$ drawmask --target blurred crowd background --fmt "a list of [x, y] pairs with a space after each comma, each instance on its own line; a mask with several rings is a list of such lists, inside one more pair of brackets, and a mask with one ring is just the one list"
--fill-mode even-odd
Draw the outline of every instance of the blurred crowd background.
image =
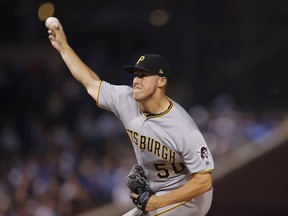
[[62, 23], [70, 44], [80, 56], [102, 79], [115, 84], [131, 84], [132, 77], [121, 70], [121, 66], [134, 63], [140, 54], [147, 53], [158, 53], [166, 57], [172, 68], [174, 77], [169, 82], [168, 95], [183, 106], [194, 119], [203, 133], [215, 159], [223, 157], [249, 143], [261, 148], [261, 138], [274, 129], [283, 121], [287, 113], [288, 27], [288, 1], [248, 0], [235, 1], [153, 0], [142, 1], [128, 0], [83, 1], [69, 0], [54, 1], [26, 0], [2, 0], [0, 4], [1, 27], [0, 44], [0, 215], [15, 216], [50, 216], [71, 215], [112, 202], [124, 202], [129, 199], [125, 183], [125, 177], [136, 160], [128, 138], [122, 125], [111, 113], [99, 109], [80, 84], [73, 79], [59, 55], [50, 44], [43, 19], [47, 15], [57, 16]]

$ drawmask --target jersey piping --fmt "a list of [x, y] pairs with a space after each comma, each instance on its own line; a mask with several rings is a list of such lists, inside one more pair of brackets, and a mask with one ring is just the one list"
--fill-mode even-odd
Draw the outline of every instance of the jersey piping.
[[103, 81], [100, 81], [100, 83], [98, 87], [98, 91], [96, 101], [96, 105], [100, 107], [99, 104], [99, 102], [100, 92]]
[[159, 216], [164, 214], [177, 208], [182, 205], [186, 204], [188, 202], [186, 201], [183, 202], [177, 205], [162, 212], [156, 214], [153, 216]]
[[165, 111], [158, 114], [148, 114], [142, 111], [144, 110], [141, 110], [141, 112], [145, 118], [149, 119], [150, 118], [157, 118], [163, 116], [169, 112], [172, 108], [174, 104], [173, 103], [169, 98], [168, 99], [170, 103], [169, 107]]
[[210, 170], [205, 170], [197, 173], [201, 174], [204, 174], [213, 172], [215, 169], [208, 169]]

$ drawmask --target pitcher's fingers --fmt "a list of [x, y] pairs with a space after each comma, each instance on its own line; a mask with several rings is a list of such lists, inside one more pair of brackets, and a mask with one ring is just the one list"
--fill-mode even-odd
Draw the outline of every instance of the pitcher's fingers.
[[55, 40], [55, 36], [51, 35], [48, 36], [48, 37], [51, 41]]
[[138, 198], [138, 195], [134, 193], [131, 192], [130, 195], [131, 198], [136, 199]]

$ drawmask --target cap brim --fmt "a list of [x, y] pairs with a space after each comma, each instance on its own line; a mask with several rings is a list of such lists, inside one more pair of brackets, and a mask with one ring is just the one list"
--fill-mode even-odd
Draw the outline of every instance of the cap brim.
[[156, 74], [155, 72], [147, 70], [146, 68], [133, 66], [125, 66], [121, 68], [123, 69], [123, 70], [129, 73], [132, 73], [133, 74], [135, 70], [139, 70], [151, 73], [155, 73]]

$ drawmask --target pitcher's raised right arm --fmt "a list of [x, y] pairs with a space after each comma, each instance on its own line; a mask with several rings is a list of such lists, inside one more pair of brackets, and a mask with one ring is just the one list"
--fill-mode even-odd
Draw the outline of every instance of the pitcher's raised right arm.
[[54, 25], [48, 30], [49, 36], [50, 41], [52, 45], [60, 54], [65, 63], [74, 77], [76, 79], [81, 83], [83, 84], [89, 94], [96, 100], [98, 95], [99, 87], [101, 81], [97, 74], [88, 67], [79, 57], [69, 45], [64, 31], [62, 26], [59, 22], [59, 25]]

